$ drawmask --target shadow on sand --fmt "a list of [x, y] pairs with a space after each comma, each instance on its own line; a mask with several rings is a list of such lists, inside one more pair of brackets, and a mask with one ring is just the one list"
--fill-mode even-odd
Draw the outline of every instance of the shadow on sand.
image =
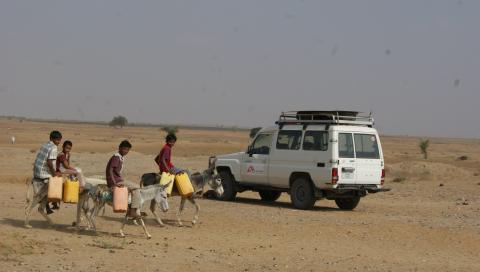
[[[230, 203], [234, 204], [249, 205], [253, 205], [271, 207], [282, 208], [291, 209], [295, 209], [290, 202], [277, 201], [273, 202], [267, 202], [260, 199], [256, 199], [243, 197], [239, 197], [237, 196], [233, 202]], [[315, 206], [310, 210], [315, 211], [327, 211], [332, 212], [337, 211], [337, 212], [341, 211], [340, 209], [336, 208], [320, 206]], [[224, 202], [221, 200], [209, 198], [205, 200]]]

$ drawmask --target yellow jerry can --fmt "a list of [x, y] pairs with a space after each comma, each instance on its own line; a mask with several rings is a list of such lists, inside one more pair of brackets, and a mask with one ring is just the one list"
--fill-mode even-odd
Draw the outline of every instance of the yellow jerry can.
[[63, 185], [63, 202], [66, 203], [71, 203], [73, 204], [78, 203], [79, 193], [79, 182], [76, 180], [66, 179], [66, 180]]
[[174, 183], [175, 175], [165, 172], [163, 172], [161, 176], [160, 183], [160, 185], [165, 185], [169, 183], [170, 182], [169, 186], [166, 189], [167, 195], [169, 195], [169, 197], [172, 193], [172, 191]]
[[194, 190], [189, 177], [186, 173], [182, 173], [175, 176], [175, 183], [179, 193], [182, 197], [187, 197], [192, 195], [194, 191]]
[[58, 202], [62, 200], [63, 179], [62, 177], [61, 177], [51, 177], [49, 180], [48, 187], [48, 191], [47, 195], [48, 201], [53, 202]]

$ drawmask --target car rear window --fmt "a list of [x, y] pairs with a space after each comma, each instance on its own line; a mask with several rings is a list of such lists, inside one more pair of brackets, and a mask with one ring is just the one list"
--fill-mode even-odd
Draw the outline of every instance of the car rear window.
[[279, 131], [277, 140], [276, 149], [285, 150], [297, 150], [300, 148], [300, 144], [302, 135], [302, 131], [291, 131], [285, 130], [283, 131]]
[[355, 157], [353, 143], [352, 134], [350, 133], [339, 133], [338, 139], [338, 143], [339, 157], [342, 158], [353, 158]]
[[328, 149], [328, 132], [324, 131], [306, 131], [305, 134], [303, 144], [303, 150], [320, 151], [327, 151]]
[[376, 136], [372, 134], [355, 134], [354, 136], [355, 146], [356, 158], [374, 159], [378, 159], [380, 158], [377, 140]]

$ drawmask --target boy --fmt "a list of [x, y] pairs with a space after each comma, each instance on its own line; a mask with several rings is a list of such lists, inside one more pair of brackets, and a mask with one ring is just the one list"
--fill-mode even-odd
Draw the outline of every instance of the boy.
[[[42, 145], [42, 146], [36, 156], [33, 171], [34, 182], [41, 182], [46, 185], [48, 182], [50, 177], [57, 176], [61, 176], [61, 174], [57, 173], [55, 167], [57, 156], [57, 147], [60, 143], [62, 138], [62, 134], [58, 131], [52, 131], [50, 134], [50, 141]], [[48, 201], [46, 207], [47, 214], [53, 213], [49, 206]], [[55, 203], [53, 208], [58, 208]]]
[[177, 138], [175, 134], [174, 134], [169, 133], [166, 137], [166, 143], [163, 147], [158, 155], [156, 156], [155, 161], [159, 167], [160, 173], [161, 175], [164, 171], [165, 172], [176, 175], [185, 172], [184, 170], [175, 167], [171, 161], [171, 151], [175, 144], [177, 140]]
[[118, 152], [113, 155], [108, 162], [106, 168], [106, 174], [107, 184], [109, 188], [113, 191], [113, 187], [127, 187], [132, 194], [132, 201], [131, 208], [141, 208], [137, 204], [139, 197], [138, 190], [134, 190], [140, 188], [132, 182], [126, 181], [122, 176], [122, 172], [123, 168], [124, 158], [129, 152], [132, 146], [129, 141], [125, 140], [119, 144]]
[[62, 152], [58, 154], [56, 162], [56, 171], [60, 173], [61, 174], [69, 175], [73, 175], [77, 177], [79, 182], [80, 188], [80, 193], [84, 190], [85, 184], [84, 177], [80, 168], [76, 168], [70, 165], [70, 154], [73, 144], [71, 141], [67, 140], [68, 141], [64, 141], [62, 148]]

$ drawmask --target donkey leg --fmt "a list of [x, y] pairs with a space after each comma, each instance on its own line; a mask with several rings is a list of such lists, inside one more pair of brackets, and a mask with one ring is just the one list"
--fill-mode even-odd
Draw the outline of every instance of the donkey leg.
[[44, 209], [48, 202], [46, 196], [40, 203], [39, 207], [38, 208], [39, 213], [46, 219], [50, 226], [53, 226], [53, 222], [50, 218], [46, 213]]
[[156, 212], [156, 207], [157, 205], [155, 201], [153, 200], [152, 200], [150, 205], [150, 209], [151, 211], [154, 215], [158, 224], [162, 227], [164, 227], [165, 226], [161, 219]]
[[125, 238], [125, 235], [123, 229], [124, 231], [124, 228], [128, 221], [128, 214], [126, 214], [121, 227], [120, 232], [120, 236], [123, 238]]
[[142, 218], [139, 218], [140, 221], [144, 231], [145, 235], [146, 235], [147, 239], [151, 239], [152, 238], [148, 231]]
[[184, 225], [183, 224], [181, 220], [181, 215], [184, 209], [186, 198], [182, 197], [181, 199], [181, 203], [180, 204], [179, 209], [176, 215], [177, 216], [177, 220], [178, 224], [180, 227]]
[[192, 221], [192, 225], [195, 225], [198, 221], [198, 220], [200, 209], [199, 205], [197, 204], [193, 196], [191, 197], [189, 197], [188, 200], [194, 205], [195, 209], [194, 219]]
[[27, 204], [25, 208], [25, 219], [24, 226], [27, 228], [32, 228], [32, 227], [29, 223], [29, 219], [32, 211], [34, 207], [39, 203], [35, 202], [36, 199], [35, 198]]

